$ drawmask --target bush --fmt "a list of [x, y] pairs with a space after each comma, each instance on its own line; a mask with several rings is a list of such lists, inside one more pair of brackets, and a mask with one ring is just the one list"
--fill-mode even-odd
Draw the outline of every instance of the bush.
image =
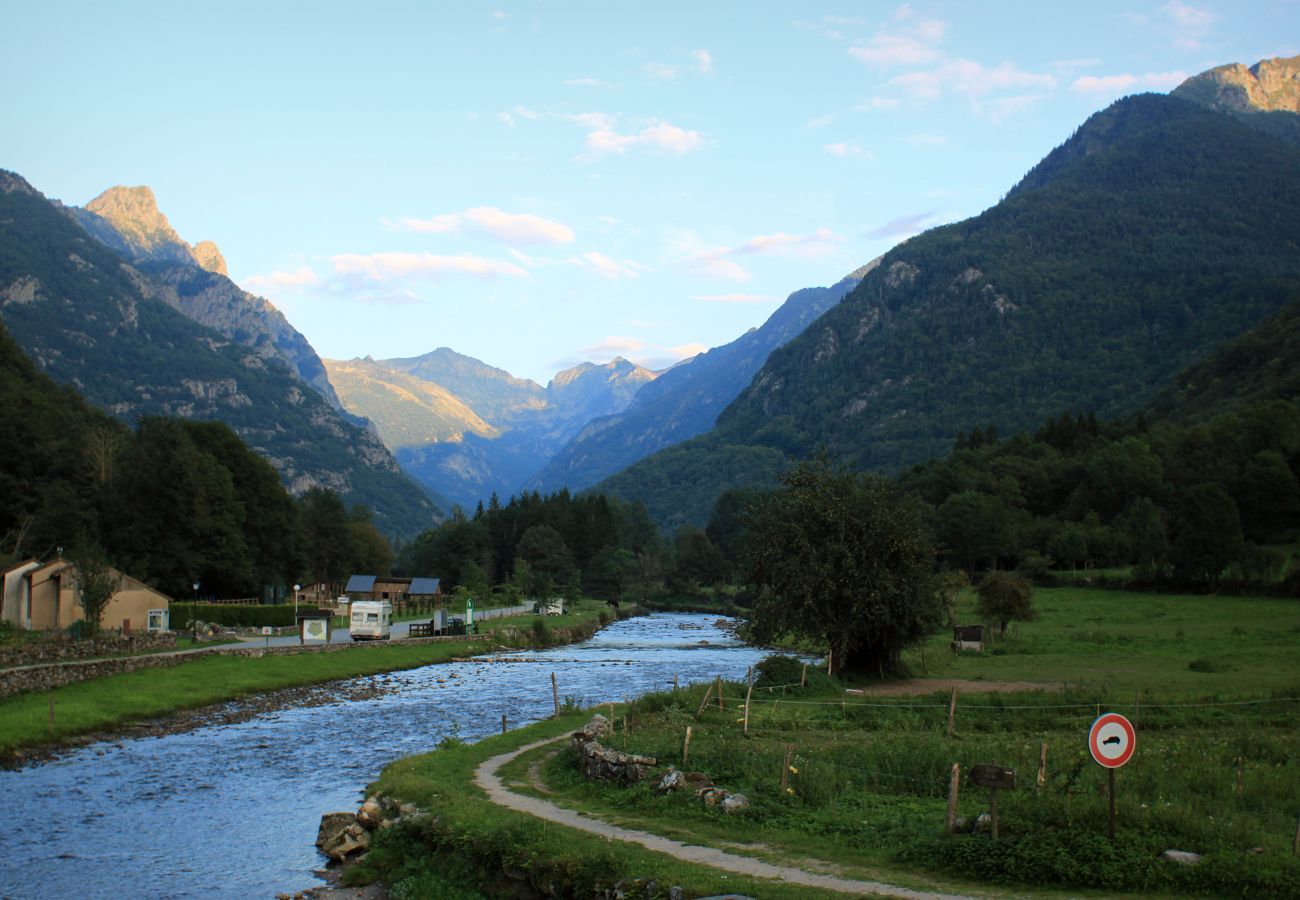
[[[755, 668], [756, 675], [755, 688], [773, 688], [785, 686], [799, 691], [805, 661], [793, 656], [783, 655], [771, 655], [759, 662]], [[824, 670], [813, 665], [808, 666], [806, 687], [816, 689], [832, 686], [836, 683]]]
[[294, 608], [286, 604], [261, 606], [239, 606], [231, 605], [175, 602], [170, 608], [172, 630], [187, 630], [191, 617], [196, 615], [199, 621], [237, 627], [291, 626], [295, 624]]

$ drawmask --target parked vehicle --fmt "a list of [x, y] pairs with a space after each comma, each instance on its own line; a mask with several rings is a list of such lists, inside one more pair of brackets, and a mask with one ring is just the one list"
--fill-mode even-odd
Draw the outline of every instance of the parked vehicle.
[[387, 640], [391, 638], [392, 605], [389, 601], [357, 600], [350, 603], [350, 635], [353, 640]]

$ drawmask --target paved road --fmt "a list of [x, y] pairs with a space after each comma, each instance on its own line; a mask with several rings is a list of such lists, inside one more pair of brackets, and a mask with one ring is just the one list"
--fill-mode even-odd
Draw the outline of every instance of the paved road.
[[808, 872], [793, 867], [778, 865], [708, 847], [683, 843], [646, 832], [632, 830], [587, 817], [544, 800], [514, 793], [504, 786], [497, 773], [502, 766], [524, 753], [568, 738], [562, 736], [528, 744], [513, 751], [490, 758], [479, 766], [475, 774], [476, 783], [487, 792], [489, 799], [499, 805], [606, 838], [627, 841], [676, 858], [752, 877], [777, 879], [790, 884], [804, 885], [843, 893], [908, 898], [912, 900], [963, 900], [957, 895], [923, 892], [878, 882], [848, 879]]

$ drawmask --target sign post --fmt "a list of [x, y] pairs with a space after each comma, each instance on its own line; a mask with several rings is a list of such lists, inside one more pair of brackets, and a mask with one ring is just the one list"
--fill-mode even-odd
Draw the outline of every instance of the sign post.
[[969, 776], [972, 784], [990, 789], [991, 836], [993, 840], [997, 840], [999, 832], [998, 805], [998, 791], [1002, 789], [1014, 789], [1016, 785], [1016, 770], [989, 764], [980, 764], [972, 767]]
[[1132, 757], [1136, 743], [1135, 729], [1128, 719], [1118, 713], [1106, 713], [1098, 717], [1090, 728], [1088, 744], [1091, 755], [1097, 763], [1108, 769], [1109, 836], [1113, 840], [1115, 835], [1116, 815], [1116, 789], [1115, 770], [1128, 762]]

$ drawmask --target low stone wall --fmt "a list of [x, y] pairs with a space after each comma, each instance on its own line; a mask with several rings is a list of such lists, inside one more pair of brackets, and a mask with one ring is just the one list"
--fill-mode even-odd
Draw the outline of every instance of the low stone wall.
[[433, 643], [451, 641], [485, 641], [491, 635], [476, 635], [409, 639], [393, 642], [375, 642], [336, 644], [315, 644], [272, 647], [259, 647], [255, 645], [223, 645], [196, 652], [167, 653], [86, 661], [66, 661], [0, 671], [0, 699], [24, 692], [40, 692], [82, 681], [150, 668], [168, 668], [212, 654], [232, 654], [254, 658], [305, 653], [356, 651], [387, 646]]
[[64, 638], [48, 638], [24, 641], [10, 646], [0, 647], [0, 668], [52, 662], [174, 649], [176, 644], [176, 635], [169, 633], [142, 633], [127, 636], [107, 635], [85, 640], [75, 640]]

